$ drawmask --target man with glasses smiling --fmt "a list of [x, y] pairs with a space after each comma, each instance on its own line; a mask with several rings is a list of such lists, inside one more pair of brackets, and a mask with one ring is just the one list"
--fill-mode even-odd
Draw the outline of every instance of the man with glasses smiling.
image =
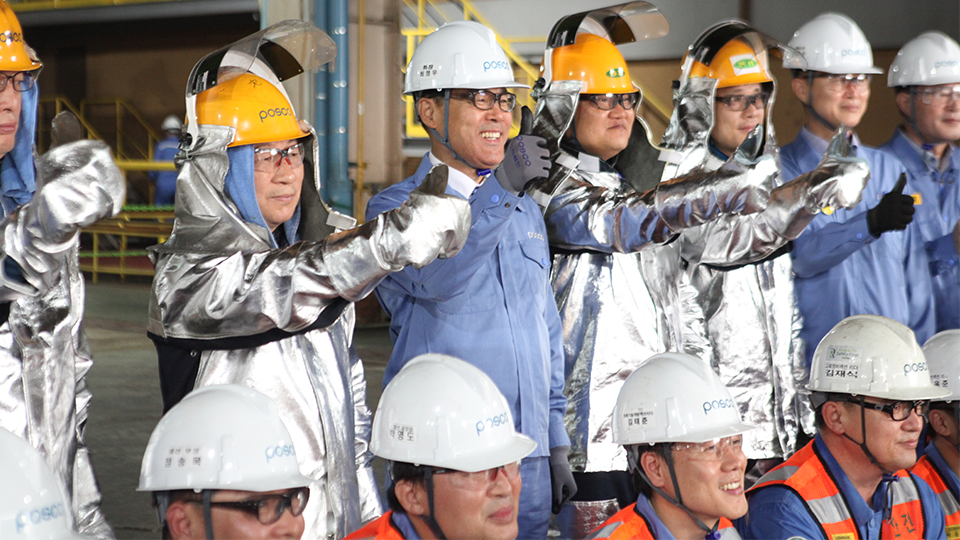
[[522, 461], [523, 491], [520, 498], [519, 534], [521, 538], [546, 538], [552, 501], [557, 507], [577, 491], [566, 459], [570, 444], [564, 426], [563, 357], [559, 316], [549, 287], [550, 259], [546, 229], [537, 204], [522, 191], [530, 178], [544, 175], [549, 165], [539, 139], [525, 134], [507, 143], [516, 98], [510, 90], [527, 86], [515, 81], [511, 65], [492, 30], [471, 20], [448, 23], [424, 38], [409, 61], [403, 91], [414, 98], [417, 115], [430, 136], [430, 148], [414, 175], [385, 189], [370, 199], [367, 215], [372, 217], [399, 207], [433, 170], [442, 164], [450, 168], [447, 195], [469, 202], [473, 218], [465, 245], [455, 257], [392, 274], [380, 283], [375, 293], [391, 319], [392, 354], [383, 376], [386, 386], [410, 359], [428, 352], [451, 354], [478, 367], [494, 381], [507, 400], [519, 431], [537, 442], [537, 449]]
[[470, 364], [447, 355], [427, 354], [410, 360], [385, 388], [378, 405], [371, 440], [371, 451], [386, 460], [391, 483], [386, 489], [390, 511], [351, 535], [346, 540], [408, 540], [429, 539], [472, 540], [510, 540], [529, 537], [518, 534], [517, 522], [521, 484], [520, 460], [534, 451], [537, 443], [515, 431], [509, 404], [488, 376]]
[[920, 230], [936, 301], [936, 331], [960, 327], [960, 258], [952, 240], [955, 231], [960, 234], [960, 156], [953, 142], [960, 139], [960, 45], [942, 32], [931, 31], [922, 34], [903, 46], [890, 67], [888, 86], [896, 90], [895, 100], [904, 121], [891, 140], [880, 148], [896, 156], [907, 168], [911, 190], [916, 192], [916, 214], [911, 227]]
[[939, 500], [928, 484], [907, 470], [917, 462], [917, 447], [930, 401], [948, 395], [948, 391], [931, 384], [927, 362], [910, 328], [893, 320], [873, 315], [856, 315], [839, 322], [823, 339], [815, 350], [808, 387], [818, 429], [817, 437], [783, 464], [769, 472], [748, 492], [749, 512], [738, 526], [744, 538], [760, 539], [797, 537], [828, 540], [837, 538], [886, 539], [945, 539], [944, 512]]
[[162, 538], [175, 540], [300, 539], [305, 527], [303, 513], [309, 500], [311, 479], [300, 473], [293, 441], [280, 416], [276, 404], [260, 392], [238, 385], [217, 385], [201, 388], [191, 393], [166, 413], [153, 431], [144, 453], [138, 490], [151, 492], [163, 532]]
[[852, 208], [831, 208], [816, 216], [794, 243], [792, 255], [797, 302], [804, 319], [801, 335], [806, 344], [806, 359], [809, 366], [814, 347], [833, 325], [848, 316], [861, 313], [881, 315], [908, 325], [922, 342], [934, 334], [935, 319], [934, 298], [920, 231], [907, 225], [913, 220], [914, 200], [904, 193], [905, 169], [894, 156], [862, 145], [852, 131], [860, 122], [868, 105], [871, 76], [883, 71], [874, 66], [871, 47], [856, 23], [840, 13], [824, 13], [805, 24], [794, 33], [789, 45], [801, 53], [802, 57], [784, 58], [784, 66], [793, 70], [792, 89], [809, 116], [796, 139], [781, 149], [781, 163], [785, 177], [793, 177], [813, 169], [827, 149], [828, 143], [842, 126], [851, 137], [856, 156], [867, 160], [871, 181], [863, 188], [862, 200]]

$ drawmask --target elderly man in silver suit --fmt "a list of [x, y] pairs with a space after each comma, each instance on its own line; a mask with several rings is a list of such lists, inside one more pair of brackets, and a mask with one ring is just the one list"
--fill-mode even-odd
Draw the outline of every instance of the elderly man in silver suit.
[[194, 387], [235, 382], [255, 389], [274, 399], [296, 447], [301, 473], [310, 478], [310, 504], [305, 510], [305, 538], [340, 538], [381, 513], [381, 503], [372, 472], [369, 449], [370, 413], [365, 404], [364, 370], [351, 341], [355, 318], [353, 302], [367, 295], [385, 275], [411, 264], [419, 266], [457, 253], [466, 237], [471, 215], [466, 203], [444, 196], [446, 168], [438, 167], [421, 189], [414, 191], [403, 206], [355, 228], [351, 219], [328, 210], [320, 200], [316, 136], [306, 123], [299, 122], [280, 81], [327, 63], [337, 53], [332, 38], [303, 21], [284, 21], [207, 56], [196, 65], [188, 83], [187, 128], [181, 147], [174, 231], [169, 241], [152, 249], [156, 267], [148, 330], [157, 347], [165, 406], [169, 408]]

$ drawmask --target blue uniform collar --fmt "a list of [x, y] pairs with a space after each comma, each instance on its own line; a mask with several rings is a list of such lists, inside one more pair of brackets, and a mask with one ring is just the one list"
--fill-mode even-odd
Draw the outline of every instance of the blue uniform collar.
[[960, 482], [956, 471], [952, 471], [931, 440], [925, 447], [924, 453], [934, 464], [940, 472], [946, 475], [942, 478], [954, 496], [960, 501]]
[[637, 512], [646, 518], [652, 529], [651, 533], [653, 537], [659, 540], [675, 540], [675, 537], [660, 519], [650, 504], [648, 499], [641, 493], [638, 497], [636, 507]]
[[[934, 172], [941, 174], [950, 169], [954, 164], [954, 148], [952, 144], [947, 144], [943, 157], [938, 161], [936, 157], [928, 150], [908, 137], [901, 127], [896, 130], [894, 138], [899, 146], [911, 149], [916, 156], [921, 167], [927, 169], [922, 171], [915, 171], [919, 174], [927, 174]], [[909, 168], [914, 168], [909, 165], [905, 163], [904, 165]]]
[[[253, 158], [254, 145], [243, 145], [226, 149], [230, 164], [224, 180], [224, 191], [237, 207], [241, 216], [246, 222], [257, 225], [269, 230], [257, 203], [254, 181]], [[298, 231], [301, 207], [299, 203], [291, 219], [283, 224], [284, 230], [288, 243], [292, 244], [299, 240]], [[274, 238], [273, 234], [268, 234], [272, 248], [278, 247]]]
[[21, 94], [21, 108], [17, 133], [15, 139], [14, 148], [4, 156], [0, 165], [0, 199], [5, 215], [9, 214], [13, 209], [29, 201], [36, 189], [36, 177], [34, 161], [34, 142], [36, 138], [38, 87], [35, 83], [30, 90]]
[[407, 514], [406, 513], [394, 511], [391, 515], [391, 520], [396, 527], [402, 534], [405, 540], [421, 540]]

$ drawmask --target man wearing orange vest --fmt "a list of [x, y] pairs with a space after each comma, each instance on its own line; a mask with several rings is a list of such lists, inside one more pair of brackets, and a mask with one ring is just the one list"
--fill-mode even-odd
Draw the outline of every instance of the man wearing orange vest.
[[755, 427], [742, 422], [737, 404], [708, 363], [687, 354], [661, 353], [648, 358], [624, 382], [615, 405], [612, 424], [613, 440], [625, 447], [630, 471], [641, 492], [635, 503], [621, 510], [592, 533], [591, 539], [683, 539], [740, 540], [730, 520], [743, 516], [748, 509], [744, 493], [745, 456], [741, 449], [743, 433]]
[[951, 329], [935, 334], [923, 347], [932, 383], [950, 392], [946, 397], [931, 402], [931, 409], [928, 415], [930, 439], [925, 447], [924, 454], [910, 471], [926, 481], [937, 494], [943, 507], [946, 518], [946, 533], [949, 540], [960, 539], [960, 483], [957, 472], [960, 468], [960, 436], [957, 429], [960, 424], [960, 329]]
[[808, 387], [815, 410], [818, 435], [782, 465], [767, 473], [748, 493], [749, 513], [736, 525], [745, 539], [802, 537], [808, 540], [945, 539], [944, 513], [935, 493], [923, 480], [905, 470], [916, 463], [916, 451], [930, 399], [945, 397], [947, 392], [931, 384], [926, 360], [910, 329], [897, 321], [874, 315], [854, 315], [841, 321], [822, 339], [813, 356]]
[[386, 490], [390, 511], [349, 536], [346, 540], [376, 539], [383, 540], [455, 539], [460, 540], [514, 540], [518, 535], [517, 521], [521, 486], [520, 461], [535, 450], [536, 442], [515, 430], [510, 406], [493, 381], [480, 369], [462, 360], [440, 354], [425, 354], [408, 361], [386, 387], [381, 397], [373, 423], [370, 448], [373, 454], [387, 460], [392, 483]]

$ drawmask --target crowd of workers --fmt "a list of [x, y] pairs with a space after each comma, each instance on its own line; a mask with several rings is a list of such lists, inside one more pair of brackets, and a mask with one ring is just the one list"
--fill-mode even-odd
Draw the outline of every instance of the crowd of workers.
[[[689, 47], [674, 89], [674, 113], [659, 145], [636, 113], [642, 98], [616, 45], [666, 35], [667, 20], [649, 2], [633, 2], [561, 17], [549, 35], [532, 110], [520, 110], [520, 133], [509, 138], [519, 84], [492, 30], [470, 20], [448, 23], [422, 39], [407, 67], [404, 85], [431, 144], [415, 174], [373, 196], [363, 225], [328, 208], [319, 196], [316, 135], [297, 115], [281, 82], [323, 66], [337, 54], [331, 38], [306, 21], [284, 21], [211, 53], [198, 61], [187, 82], [186, 123], [178, 141], [176, 219], [170, 240], [151, 249], [155, 272], [147, 332], [157, 348], [164, 413], [144, 452], [139, 490], [152, 492], [164, 538], [495, 539], [528, 538], [941, 538], [960, 539], [960, 268], [960, 165], [952, 142], [960, 138], [960, 45], [940, 32], [926, 32], [903, 46], [887, 73], [904, 123], [882, 149], [864, 147], [854, 132], [866, 110], [874, 67], [870, 45], [851, 18], [827, 12], [801, 26], [786, 44], [736, 20], [711, 25]], [[120, 209], [123, 181], [104, 144], [80, 140], [69, 116], [55, 119], [53, 150], [34, 156], [38, 60], [26, 44], [14, 13], [0, 0], [0, 188], [3, 270], [0, 274], [0, 486], [0, 538], [111, 538], [83, 437], [90, 353], [81, 329], [83, 284], [76, 261], [79, 229]], [[363, 365], [352, 343], [356, 301], [373, 292], [390, 317], [393, 345], [375, 418], [366, 407]], [[790, 88], [807, 113], [797, 140], [779, 149], [770, 120], [776, 92], [771, 55], [791, 70]], [[387, 461], [386, 509], [371, 464], [375, 455]]]

